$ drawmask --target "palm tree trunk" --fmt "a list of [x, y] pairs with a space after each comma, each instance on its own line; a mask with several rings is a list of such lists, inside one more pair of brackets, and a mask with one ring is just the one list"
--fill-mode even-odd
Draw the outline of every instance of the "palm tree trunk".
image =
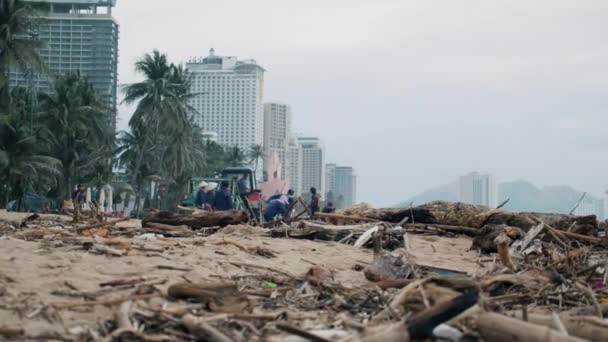
[[135, 207], [138, 208], [137, 214], [137, 218], [141, 217], [140, 216], [140, 212], [139, 207], [140, 207], [141, 187], [141, 183], [138, 179], [141, 167], [143, 163], [144, 156], [148, 143], [149, 139], [145, 138], [143, 143], [142, 148], [139, 153], [137, 158], [135, 167], [131, 182], [136, 188]]

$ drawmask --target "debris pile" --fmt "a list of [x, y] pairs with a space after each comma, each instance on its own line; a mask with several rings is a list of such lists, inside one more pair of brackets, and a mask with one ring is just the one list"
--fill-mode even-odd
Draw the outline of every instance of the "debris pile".
[[104, 221], [92, 216], [88, 222], [74, 224], [70, 217], [18, 215], [0, 212], [0, 246], [5, 252], [0, 260], [0, 336], [10, 339], [204, 341], [404, 341], [433, 339], [449, 341], [481, 340], [486, 341], [534, 340], [563, 341], [608, 341], [608, 292], [607, 239], [599, 237], [601, 227], [593, 217], [529, 213], [513, 213], [457, 203], [435, 202], [423, 206], [400, 209], [376, 209], [363, 205], [332, 214], [320, 214], [314, 218], [277, 220], [267, 229], [248, 225], [246, 217], [238, 212], [180, 214], [153, 212], [142, 221], [125, 219]]

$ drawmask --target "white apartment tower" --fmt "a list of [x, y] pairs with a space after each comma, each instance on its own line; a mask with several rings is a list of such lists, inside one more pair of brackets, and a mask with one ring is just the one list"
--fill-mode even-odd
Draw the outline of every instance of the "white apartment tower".
[[231, 146], [237, 146], [246, 150], [253, 145], [263, 145], [263, 123], [264, 119], [263, 104], [264, 69], [253, 60], [238, 60], [237, 57], [216, 55], [214, 49], [210, 49], [209, 55], [205, 57], [190, 58], [186, 66], [193, 76], [191, 92], [197, 94], [190, 101], [190, 105], [197, 110], [198, 114], [194, 117], [194, 122], [204, 130], [217, 133], [217, 139], [218, 143]]
[[325, 186], [324, 182], [325, 178], [325, 152], [324, 147], [320, 139], [315, 137], [298, 137], [298, 143], [302, 151], [302, 176], [300, 193], [308, 193], [311, 187], [315, 187], [318, 193], [324, 195], [325, 193]]
[[460, 202], [486, 206], [494, 209], [497, 205], [497, 187], [493, 176], [489, 175], [483, 175], [476, 172], [473, 172], [465, 176], [461, 176], [459, 182], [459, 186]]
[[285, 169], [284, 173], [289, 184], [289, 187], [295, 191], [297, 195], [303, 194], [301, 193], [302, 186], [303, 156], [301, 145], [298, 142], [296, 137], [290, 136], [288, 144], [287, 149]]
[[326, 167], [327, 172], [326, 181], [326, 186], [328, 193], [330, 190], [333, 194], [334, 200], [334, 205], [339, 209], [352, 207], [356, 201], [356, 175], [354, 169], [349, 166], [338, 166], [335, 164], [327, 164]]
[[[276, 153], [281, 163], [284, 170], [288, 169], [286, 161], [287, 161], [287, 153], [291, 131], [291, 110], [290, 105], [278, 103], [264, 103], [264, 133], [265, 163], [264, 169], [267, 171], [267, 162], [275, 152]], [[283, 172], [283, 179], [287, 178], [286, 172]]]

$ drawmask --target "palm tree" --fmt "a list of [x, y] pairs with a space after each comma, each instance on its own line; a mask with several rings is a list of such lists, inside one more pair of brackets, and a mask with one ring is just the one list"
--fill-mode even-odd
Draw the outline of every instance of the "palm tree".
[[246, 156], [243, 150], [237, 146], [235, 146], [227, 148], [226, 155], [226, 160], [227, 166], [241, 166], [245, 163], [246, 157]]
[[39, 54], [39, 50], [43, 45], [41, 41], [37, 39], [35, 32], [40, 10], [46, 6], [42, 4], [35, 4], [27, 3], [22, 0], [0, 0], [0, 89], [3, 89], [3, 100], [6, 104], [10, 100], [8, 88], [10, 81], [10, 74], [11, 68], [17, 67], [23, 71], [44, 70], [44, 64]]
[[[111, 175], [111, 142], [113, 137], [110, 111], [106, 110], [97, 100], [93, 86], [78, 73], [71, 73], [58, 77], [54, 82], [51, 89], [51, 93], [42, 95], [40, 101], [42, 113], [42, 119], [52, 133], [50, 141], [52, 155], [62, 161], [64, 180], [64, 197], [69, 197], [74, 185], [78, 182], [84, 182], [103, 175], [107, 178]], [[96, 183], [104, 181], [96, 178]]]
[[45, 151], [45, 147], [49, 145], [48, 137], [52, 135], [37, 117], [32, 124], [29, 118], [30, 113], [26, 106], [14, 106], [18, 104], [24, 104], [29, 96], [29, 90], [21, 88], [13, 88], [12, 95], [16, 100], [9, 113], [0, 116], [0, 184], [4, 185], [5, 204], [7, 204], [10, 198], [20, 199], [25, 192], [41, 188], [48, 190], [56, 185], [61, 176], [61, 161], [48, 155]]
[[191, 77], [183, 67], [174, 65], [169, 63], [166, 55], [155, 50], [151, 54], [147, 54], [136, 63], [136, 71], [144, 76], [144, 81], [127, 85], [124, 90], [125, 96], [123, 103], [129, 104], [138, 103], [135, 111], [129, 122], [130, 130], [138, 132], [138, 137], [142, 139], [137, 156], [131, 170], [132, 184], [139, 185], [141, 177], [141, 168], [152, 143], [162, 141], [162, 135], [174, 138], [181, 134], [190, 135], [192, 131], [191, 120], [192, 107], [188, 106], [187, 101], [190, 96]]
[[259, 160], [264, 158], [265, 157], [264, 148], [262, 145], [256, 144], [251, 146], [248, 152], [249, 162], [255, 164], [254, 173], [257, 173], [258, 166]]

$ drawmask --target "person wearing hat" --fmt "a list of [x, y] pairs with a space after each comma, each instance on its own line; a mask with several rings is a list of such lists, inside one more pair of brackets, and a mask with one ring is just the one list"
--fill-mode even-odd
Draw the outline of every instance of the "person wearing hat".
[[289, 205], [289, 200], [287, 196], [283, 195], [276, 199], [271, 200], [269, 204], [266, 208], [264, 212], [264, 217], [267, 222], [273, 221], [276, 216], [285, 214], [286, 211]]
[[230, 190], [230, 183], [227, 181], [222, 181], [219, 190], [215, 194], [213, 202], [215, 209], [219, 211], [224, 211], [234, 209], [234, 203], [232, 194]]
[[199, 208], [206, 210], [213, 210], [214, 195], [214, 191], [217, 187], [217, 183], [208, 183], [202, 180], [198, 185], [198, 191], [196, 197], [195, 205]]

